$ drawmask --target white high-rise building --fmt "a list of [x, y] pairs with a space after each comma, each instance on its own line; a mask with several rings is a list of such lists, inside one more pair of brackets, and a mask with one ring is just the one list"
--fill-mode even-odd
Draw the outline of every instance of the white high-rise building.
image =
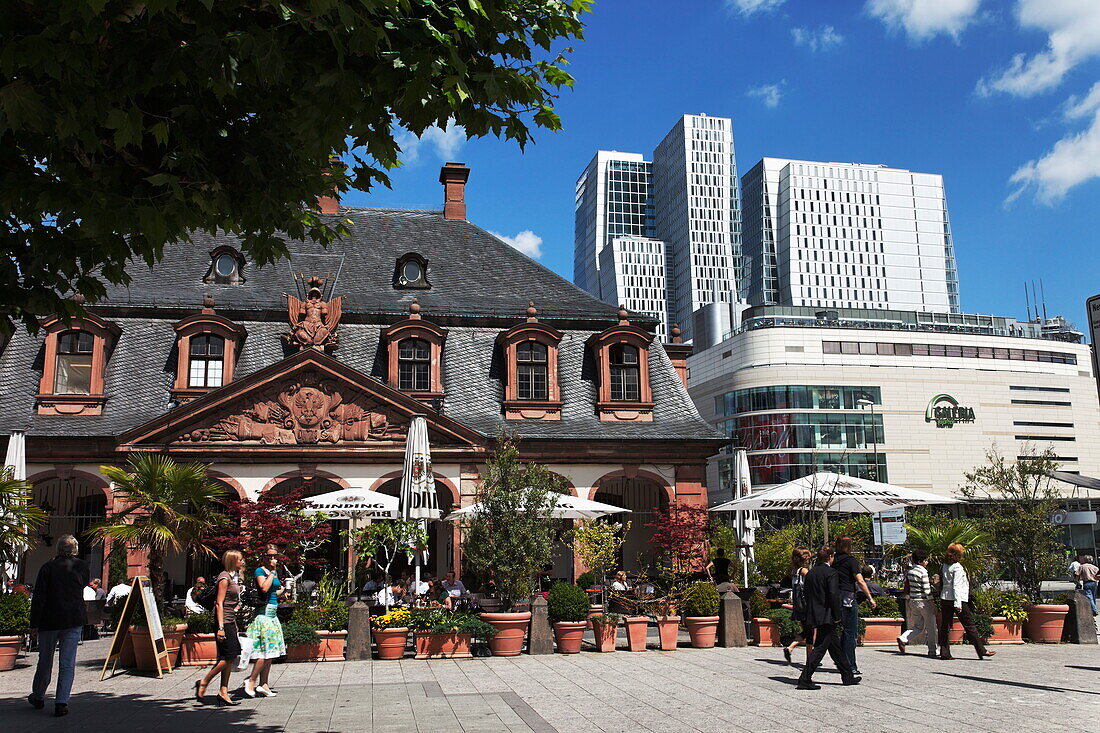
[[[684, 115], [655, 149], [652, 164], [639, 154], [599, 150], [576, 183], [574, 280], [580, 287], [608, 302], [624, 304], [629, 310], [661, 317], [663, 337], [673, 322], [679, 324], [685, 338], [691, 338], [693, 311], [711, 302], [734, 302], [737, 298], [737, 275], [740, 252], [740, 195], [730, 118]], [[654, 246], [664, 243], [659, 276], [656, 261], [640, 261], [636, 258], [655, 257]], [[604, 249], [618, 239], [615, 251], [604, 257]], [[658, 299], [664, 302], [658, 311], [652, 306]]]
[[745, 220], [742, 249], [741, 292], [750, 304], [960, 313], [958, 278], [942, 176], [874, 165], [764, 158], [743, 177]]
[[701, 306], [714, 302], [733, 302], [737, 300], [737, 275], [741, 245], [741, 207], [731, 119], [704, 115], [683, 115], [654, 151], [652, 194], [656, 236], [666, 242], [670, 321], [680, 325], [685, 338], [692, 337], [692, 314]]

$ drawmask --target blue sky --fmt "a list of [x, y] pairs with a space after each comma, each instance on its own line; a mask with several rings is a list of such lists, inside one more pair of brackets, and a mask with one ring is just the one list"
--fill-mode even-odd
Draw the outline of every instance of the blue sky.
[[439, 209], [443, 198], [437, 172], [443, 160], [460, 160], [473, 168], [467, 197], [470, 220], [507, 238], [568, 279], [572, 278], [573, 192], [577, 176], [597, 148], [649, 153], [682, 113], [705, 113], [733, 118], [740, 174], [764, 156], [875, 163], [944, 174], [958, 260], [964, 311], [1024, 317], [1023, 281], [1043, 278], [1050, 315], [1062, 313], [1084, 327], [1084, 299], [1100, 291], [1100, 205], [1100, 0], [684, 0], [674, 3], [645, 0], [603, 0], [587, 18], [586, 40], [576, 45], [570, 69], [577, 83], [557, 105], [566, 129], [558, 133], [540, 132], [524, 153], [513, 143], [487, 139], [466, 141], [461, 130], [431, 131], [421, 140], [405, 139], [405, 166], [393, 173], [393, 189], [349, 193], [343, 201], [352, 205]]

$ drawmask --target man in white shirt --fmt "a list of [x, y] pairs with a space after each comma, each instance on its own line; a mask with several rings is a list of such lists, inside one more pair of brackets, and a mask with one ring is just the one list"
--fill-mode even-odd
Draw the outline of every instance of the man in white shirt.
[[462, 581], [457, 579], [454, 571], [446, 572], [442, 585], [451, 597], [460, 597], [465, 595], [467, 591]]
[[204, 578], [200, 576], [196, 578], [194, 585], [187, 592], [185, 596], [185, 609], [190, 614], [195, 614], [204, 613], [208, 610], [195, 600], [204, 590], [206, 583]]
[[90, 581], [83, 589], [83, 601], [96, 601], [103, 597], [101, 587], [100, 589], [101, 581], [102, 580], [97, 578]]
[[106, 599], [106, 607], [113, 607], [118, 601], [123, 600], [128, 596], [131, 591], [131, 586], [128, 581], [120, 580], [121, 581], [108, 592]]
[[1070, 578], [1074, 582], [1075, 588], [1080, 588], [1081, 584], [1078, 576], [1078, 572], [1081, 565], [1081, 554], [1073, 556], [1068, 565], [1068, 571]]
[[393, 586], [383, 588], [377, 595], [376, 604], [388, 607], [406, 605], [406, 590], [402, 581], [394, 581]]

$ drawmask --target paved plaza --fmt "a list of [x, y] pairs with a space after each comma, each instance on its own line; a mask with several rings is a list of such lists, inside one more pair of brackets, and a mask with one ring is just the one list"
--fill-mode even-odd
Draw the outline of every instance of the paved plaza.
[[923, 731], [943, 729], [948, 718], [974, 731], [1009, 731], [1038, 722], [1067, 731], [1096, 731], [1100, 717], [1100, 649], [1096, 646], [1002, 646], [994, 659], [979, 662], [968, 648], [956, 647], [956, 662], [939, 662], [914, 653], [903, 657], [893, 649], [860, 649], [860, 665], [866, 676], [858, 688], [844, 688], [831, 668], [818, 673], [821, 691], [795, 691], [796, 668], [787, 667], [778, 648], [754, 648], [601, 653], [462, 660], [277, 664], [271, 677], [278, 698], [248, 700], [232, 710], [198, 705], [189, 697], [199, 670], [184, 667], [162, 680], [123, 674], [98, 682], [106, 641], [83, 644], [69, 718], [53, 719], [50, 699], [45, 711], [33, 711], [25, 701], [36, 655], [29, 655], [15, 671], [0, 674], [0, 729], [7, 733], [27, 731], [142, 731], [204, 733], [215, 731], [386, 731], [394, 733], [486, 732], [679, 731]]

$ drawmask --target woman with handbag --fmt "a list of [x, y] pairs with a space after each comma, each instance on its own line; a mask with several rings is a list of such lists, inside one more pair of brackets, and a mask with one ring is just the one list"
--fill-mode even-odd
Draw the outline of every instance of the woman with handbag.
[[244, 683], [244, 692], [249, 697], [255, 697], [257, 693], [270, 698], [277, 694], [269, 687], [269, 676], [272, 660], [287, 653], [281, 625], [277, 617], [278, 599], [285, 591], [277, 574], [279, 553], [278, 548], [274, 545], [267, 545], [261, 564], [255, 571], [254, 578], [262, 598], [266, 601], [263, 612], [258, 614], [248, 628], [247, 635], [253, 642], [252, 656], [253, 666], [249, 679]]
[[940, 605], [941, 615], [939, 631], [940, 660], [954, 660], [950, 649], [949, 636], [954, 614], [957, 614], [967, 639], [974, 647], [979, 659], [993, 656], [995, 652], [987, 650], [984, 642], [978, 634], [972, 615], [972, 606], [969, 596], [969, 578], [961, 562], [966, 548], [960, 543], [950, 543], [944, 556], [946, 561], [941, 568], [941, 582]]
[[221, 678], [217, 701], [220, 706], [232, 706], [240, 704], [231, 699], [228, 692], [231, 675], [241, 653], [241, 649], [236, 622], [236, 615], [240, 604], [241, 586], [241, 572], [243, 568], [243, 554], [235, 549], [224, 552], [222, 559], [224, 569], [215, 580], [216, 594], [213, 609], [216, 622], [215, 640], [217, 652], [217, 660], [215, 666], [199, 681], [195, 682], [195, 698], [202, 703], [208, 686], [220, 672]]
[[800, 635], [796, 635], [793, 641], [784, 648], [783, 652], [788, 665], [792, 664], [792, 652], [799, 643], [806, 644], [807, 662], [813, 652], [812, 631], [806, 624], [805, 589], [805, 577], [808, 573], [812, 554], [808, 549], [797, 547], [792, 552], [790, 571], [792, 614], [792, 620], [801, 623], [802, 631]]

